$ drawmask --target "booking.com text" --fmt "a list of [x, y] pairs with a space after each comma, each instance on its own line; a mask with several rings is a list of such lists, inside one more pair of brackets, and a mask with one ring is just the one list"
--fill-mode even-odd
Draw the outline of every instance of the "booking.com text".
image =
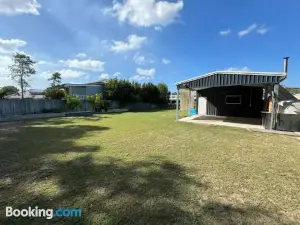
[[25, 208], [21, 209], [15, 209], [11, 206], [7, 206], [6, 209], [6, 217], [44, 217], [47, 219], [51, 219], [54, 217], [81, 217], [82, 211], [81, 209], [77, 209], [71, 208], [70, 209], [66, 208], [48, 209], [46, 209], [38, 208], [38, 206]]

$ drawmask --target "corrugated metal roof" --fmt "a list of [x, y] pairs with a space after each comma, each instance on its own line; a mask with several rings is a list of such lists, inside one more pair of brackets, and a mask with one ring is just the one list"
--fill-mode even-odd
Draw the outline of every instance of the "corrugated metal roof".
[[279, 83], [286, 77], [286, 73], [276, 72], [263, 72], [241, 71], [218, 71], [210, 73], [204, 75], [193, 78], [176, 83], [178, 88], [183, 88], [186, 84], [192, 89], [200, 89], [220, 86], [241, 85], [267, 84], [270, 83]]
[[176, 83], [176, 85], [190, 81], [203, 78], [206, 77], [218, 74], [228, 75], [230, 74], [247, 75], [255, 75], [272, 76], [285, 76], [285, 74], [284, 73], [276, 72], [261, 72], [243, 71], [217, 71], [209, 73], [199, 76]]

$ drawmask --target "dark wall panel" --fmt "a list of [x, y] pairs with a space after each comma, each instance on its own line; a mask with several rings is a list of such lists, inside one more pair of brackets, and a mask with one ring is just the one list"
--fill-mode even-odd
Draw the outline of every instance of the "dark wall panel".
[[[207, 98], [207, 114], [210, 115], [223, 116], [242, 117], [257, 118], [261, 117], [261, 112], [263, 109], [263, 99], [262, 101], [263, 92], [262, 88], [258, 87], [238, 86], [233, 86], [229, 87], [219, 87], [206, 89], [198, 91], [199, 95]], [[241, 95], [241, 104], [226, 104], [226, 95]]]

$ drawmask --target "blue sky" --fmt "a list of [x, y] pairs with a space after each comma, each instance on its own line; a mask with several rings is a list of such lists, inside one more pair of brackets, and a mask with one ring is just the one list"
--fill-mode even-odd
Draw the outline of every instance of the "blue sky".
[[288, 3], [278, 0], [228, 0], [174, 1], [168, 0], [161, 1], [155, 0], [121, 0], [117, 1], [99, 0], [0, 0], [0, 86], [13, 84], [6, 68], [11, 63], [10, 58], [13, 51], [27, 52], [36, 61], [37, 74], [30, 79], [31, 88], [45, 88], [49, 83], [47, 79], [51, 73], [58, 71], [62, 73], [64, 82], [80, 83], [99, 80], [105, 78], [117, 77], [144, 82], [165, 82], [171, 90], [175, 90], [175, 83], [179, 81], [217, 70], [235, 70], [274, 71], [279, 72], [283, 70], [283, 56], [290, 56], [289, 73], [285, 84], [291, 86], [300, 86], [300, 23], [300, 1], [292, 0]]

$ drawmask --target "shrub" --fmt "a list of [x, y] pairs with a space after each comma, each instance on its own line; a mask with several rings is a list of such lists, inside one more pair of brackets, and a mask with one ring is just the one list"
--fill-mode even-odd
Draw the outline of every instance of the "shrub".
[[95, 95], [90, 95], [92, 96], [87, 96], [87, 100], [88, 102], [94, 109], [95, 111]]
[[67, 95], [66, 98], [66, 104], [68, 108], [68, 109], [73, 110], [77, 107], [80, 106], [81, 102], [81, 99], [78, 97], [74, 95]]
[[64, 90], [60, 89], [56, 87], [49, 87], [51, 88], [47, 88], [44, 93], [44, 94], [47, 99], [61, 99], [65, 98], [66, 95]]
[[98, 109], [99, 111], [103, 111], [102, 110], [104, 106], [104, 101], [103, 97], [101, 93], [99, 93], [95, 95], [95, 103], [96, 109]]
[[101, 112], [104, 108], [104, 104], [105, 106], [104, 102], [105, 102], [101, 93], [97, 93], [96, 95], [89, 96], [87, 97], [87, 101], [89, 102], [96, 112]]

